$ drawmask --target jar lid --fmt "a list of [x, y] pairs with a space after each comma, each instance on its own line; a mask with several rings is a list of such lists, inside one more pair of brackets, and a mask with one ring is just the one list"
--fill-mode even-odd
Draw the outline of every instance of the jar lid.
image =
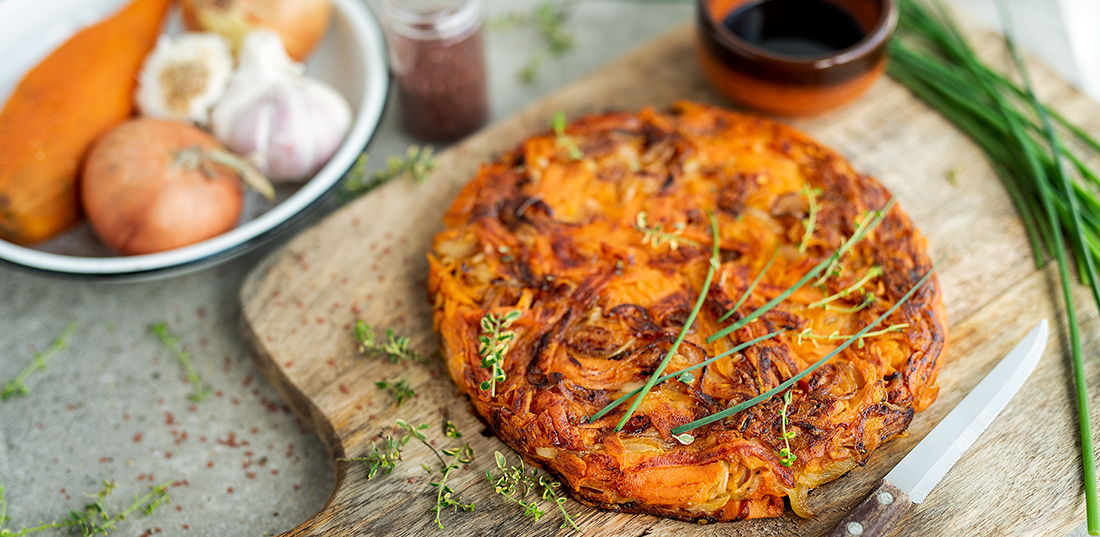
[[391, 28], [395, 31], [408, 37], [424, 40], [433, 39], [446, 39], [460, 35], [480, 25], [480, 0], [383, 0], [383, 10]]

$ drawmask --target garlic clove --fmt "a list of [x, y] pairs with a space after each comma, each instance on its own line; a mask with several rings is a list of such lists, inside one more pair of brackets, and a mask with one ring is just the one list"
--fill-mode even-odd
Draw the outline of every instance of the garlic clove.
[[306, 179], [318, 171], [338, 149], [351, 123], [351, 109], [344, 97], [331, 87], [302, 75], [302, 66], [287, 56], [281, 40], [272, 32], [258, 31], [247, 36], [241, 49], [240, 64], [223, 98], [212, 112], [212, 126], [215, 136], [233, 151], [244, 156], [272, 181], [296, 181]]
[[300, 82], [304, 90], [311, 95], [319, 108], [315, 113], [319, 117], [325, 117], [329, 124], [315, 132], [316, 138], [315, 143], [318, 148], [319, 158], [323, 161], [327, 161], [336, 151], [350, 127], [352, 116], [352, 111], [346, 99], [330, 86], [321, 83], [309, 78], [302, 78]]
[[246, 107], [242, 108], [232, 121], [227, 124], [230, 128], [225, 139], [226, 147], [235, 153], [248, 157], [249, 161], [265, 176], [270, 176], [267, 164], [267, 158], [268, 144], [271, 137], [275, 103], [271, 96], [262, 94]]
[[161, 36], [155, 49], [144, 62], [135, 96], [135, 102], [141, 113], [151, 117], [196, 123], [204, 126], [210, 123], [210, 110], [224, 93], [233, 71], [233, 59], [225, 39], [214, 33], [186, 33], [175, 37]]

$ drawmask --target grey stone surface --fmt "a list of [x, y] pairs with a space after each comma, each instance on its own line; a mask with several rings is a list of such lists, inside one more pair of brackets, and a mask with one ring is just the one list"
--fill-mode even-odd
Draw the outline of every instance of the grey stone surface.
[[[237, 288], [245, 275], [272, 246], [225, 264], [189, 275], [152, 282], [105, 284], [53, 279], [0, 266], [0, 380], [14, 377], [72, 321], [78, 325], [67, 349], [50, 358], [46, 371], [36, 371], [28, 382], [31, 394], [0, 403], [0, 472], [11, 528], [57, 519], [86, 502], [81, 493], [94, 493], [105, 478], [118, 484], [109, 506], [122, 506], [155, 483], [169, 482], [172, 502], [150, 516], [138, 514], [120, 525], [117, 535], [137, 535], [160, 528], [162, 535], [254, 535], [286, 532], [321, 508], [332, 490], [334, 469], [317, 437], [303, 428], [257, 371], [238, 333]], [[577, 6], [571, 24], [578, 42], [574, 51], [544, 63], [539, 79], [530, 85], [519, 82], [515, 73], [541, 45], [530, 28], [487, 32], [493, 119], [501, 119], [691, 16], [690, 3], [587, 2]], [[166, 321], [214, 393], [202, 403], [188, 401], [191, 391], [174, 356], [150, 333], [150, 325]], [[369, 150], [373, 169], [380, 166], [386, 155], [403, 152], [411, 140], [398, 129], [398, 113], [392, 103]], [[494, 0], [487, 2], [490, 14], [530, 10], [536, 1]], [[295, 228], [299, 230], [335, 208], [329, 203]], [[1061, 54], [1057, 39], [1051, 39], [1043, 56]], [[1032, 7], [1049, 5], [1041, 0], [1018, 1]], [[965, 7], [978, 0], [955, 0]], [[1052, 31], [1041, 24], [1039, 34]]]

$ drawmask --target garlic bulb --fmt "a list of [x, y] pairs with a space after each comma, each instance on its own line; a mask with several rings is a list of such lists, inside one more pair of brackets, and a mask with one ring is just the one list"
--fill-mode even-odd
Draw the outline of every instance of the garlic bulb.
[[212, 129], [216, 137], [233, 151], [244, 156], [272, 181], [293, 181], [308, 178], [321, 168], [335, 152], [350, 126], [351, 110], [346, 100], [334, 89], [320, 82], [302, 75], [304, 66], [291, 60], [278, 36], [270, 31], [253, 31], [244, 39], [239, 58], [239, 65], [224, 96], [212, 111]]
[[144, 62], [139, 78], [139, 86], [135, 96], [136, 105], [143, 114], [157, 118], [192, 122], [204, 126], [208, 124], [210, 110], [223, 94], [233, 71], [233, 59], [226, 41], [219, 35], [211, 33], [186, 33], [174, 38], [166, 35], [161, 36], [155, 49]]

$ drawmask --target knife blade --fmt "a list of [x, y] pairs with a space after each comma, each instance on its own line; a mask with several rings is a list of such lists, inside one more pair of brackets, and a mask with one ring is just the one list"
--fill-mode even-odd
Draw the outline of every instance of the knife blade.
[[1019, 342], [998, 364], [922, 441], [885, 476], [877, 488], [842, 520], [829, 535], [833, 537], [863, 536], [872, 537], [885, 534], [897, 523], [913, 503], [921, 503], [958, 459], [986, 428], [1007, 404], [1033, 371], [1046, 345], [1049, 329], [1047, 319], [1043, 320]]

